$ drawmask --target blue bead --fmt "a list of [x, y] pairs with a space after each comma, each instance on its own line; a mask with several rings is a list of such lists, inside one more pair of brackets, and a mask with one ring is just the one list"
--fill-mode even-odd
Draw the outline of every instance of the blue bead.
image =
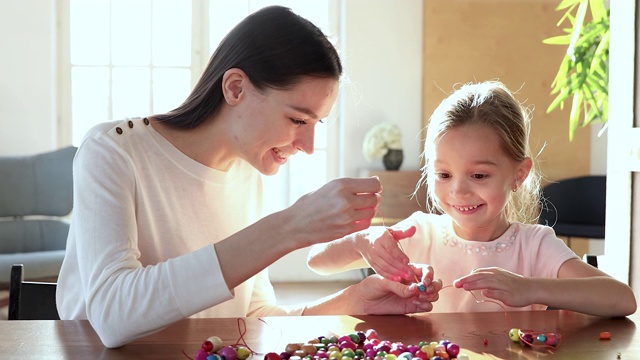
[[418, 283], [418, 288], [420, 292], [425, 292], [426, 290], [426, 288], [424, 284], [420, 283], [419, 285]]

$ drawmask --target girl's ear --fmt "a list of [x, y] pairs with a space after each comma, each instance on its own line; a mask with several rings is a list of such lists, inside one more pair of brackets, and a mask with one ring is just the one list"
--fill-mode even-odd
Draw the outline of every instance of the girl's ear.
[[516, 187], [520, 187], [521, 184], [525, 181], [529, 174], [532, 168], [533, 164], [533, 163], [532, 159], [527, 157], [519, 164], [517, 169], [516, 170]]
[[222, 80], [222, 92], [226, 102], [232, 106], [236, 105], [244, 96], [250, 83], [246, 74], [241, 70], [237, 68], [231, 68], [224, 73]]

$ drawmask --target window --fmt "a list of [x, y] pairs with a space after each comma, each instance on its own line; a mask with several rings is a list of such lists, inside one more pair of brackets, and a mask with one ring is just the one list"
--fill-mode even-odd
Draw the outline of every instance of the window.
[[[250, 13], [262, 7], [277, 3], [291, 8], [297, 13], [313, 22], [330, 36], [330, 2], [297, 0], [279, 1], [133, 0], [99, 0], [88, 2], [81, 0], [69, 0], [61, 6], [63, 23], [61, 46], [61, 81], [62, 99], [71, 99], [60, 104], [61, 119], [71, 119], [63, 122], [61, 140], [69, 139], [77, 146], [86, 132], [96, 124], [105, 121], [165, 112], [179, 105], [187, 96], [222, 37], [237, 23]], [[265, 204], [269, 213], [287, 207], [302, 195], [323, 185], [328, 180], [327, 171], [329, 161], [327, 139], [330, 131], [337, 131], [337, 122], [332, 114], [332, 119], [316, 126], [315, 150], [313, 155], [300, 155], [292, 157], [276, 176], [265, 177]]]

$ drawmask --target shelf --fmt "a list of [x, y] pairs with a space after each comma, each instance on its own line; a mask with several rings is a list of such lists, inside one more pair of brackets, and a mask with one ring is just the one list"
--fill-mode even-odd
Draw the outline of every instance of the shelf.
[[373, 220], [372, 225], [383, 225], [383, 216], [384, 218], [384, 225], [388, 226], [392, 225], [409, 216], [416, 211], [426, 211], [426, 186], [422, 186], [417, 193], [415, 197], [411, 197], [421, 177], [421, 171], [391, 171], [362, 169], [359, 173], [359, 177], [365, 177], [378, 176], [383, 186], [382, 198], [382, 202], [379, 208], [380, 212], [377, 217]]

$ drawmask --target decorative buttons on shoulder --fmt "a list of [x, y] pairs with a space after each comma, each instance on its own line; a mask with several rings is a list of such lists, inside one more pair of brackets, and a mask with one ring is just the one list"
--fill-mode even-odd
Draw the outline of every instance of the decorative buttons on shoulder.
[[123, 132], [122, 128], [118, 127], [116, 127], [116, 131], [118, 134], [122, 134]]
[[149, 125], [149, 121], [148, 118], [144, 117], [146, 118], [143, 118], [143, 121], [145, 125]]
[[134, 125], [132, 121], [130, 120], [129, 119], [128, 124], [129, 128], [133, 128]]

